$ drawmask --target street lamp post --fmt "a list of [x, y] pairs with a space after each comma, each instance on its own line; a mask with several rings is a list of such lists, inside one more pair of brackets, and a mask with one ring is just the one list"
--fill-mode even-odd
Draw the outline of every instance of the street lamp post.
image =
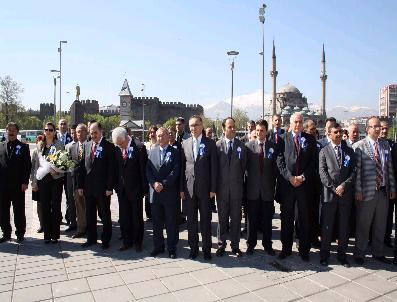
[[142, 142], [146, 141], [145, 140], [145, 104], [144, 100], [145, 90], [145, 84], [143, 83], [141, 84], [142, 100], [142, 115]]
[[240, 53], [237, 51], [229, 51], [228, 50], [227, 55], [232, 58], [231, 67], [231, 73], [232, 77], [231, 86], [231, 102], [230, 117], [234, 116], [233, 115], [233, 103], [234, 85], [234, 63], [235, 57]]
[[59, 118], [61, 119], [62, 110], [62, 106], [61, 102], [62, 98], [62, 44], [66, 44], [68, 42], [66, 41], [59, 41], [59, 46], [58, 50], [59, 54]]
[[54, 76], [53, 78], [54, 82], [54, 94], [53, 98], [54, 108], [54, 124], [56, 125], [57, 121], [56, 123], [56, 84], [57, 78], [60, 78], [59, 73], [61, 72], [58, 70], [53, 69], [49, 71], [52, 73], [58, 73], [58, 76]]
[[264, 96], [264, 64], [265, 66], [264, 59], [264, 30], [265, 14], [265, 10], [266, 6], [264, 3], [259, 9], [259, 20], [262, 24], [262, 52], [260, 53], [262, 56], [262, 118], [264, 118], [265, 105]]

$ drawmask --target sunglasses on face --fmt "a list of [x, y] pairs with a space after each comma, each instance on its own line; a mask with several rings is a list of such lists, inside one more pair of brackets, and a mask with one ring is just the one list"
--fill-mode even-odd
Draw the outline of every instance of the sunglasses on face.
[[43, 130], [46, 132], [54, 132], [54, 129], [51, 129], [47, 128]]

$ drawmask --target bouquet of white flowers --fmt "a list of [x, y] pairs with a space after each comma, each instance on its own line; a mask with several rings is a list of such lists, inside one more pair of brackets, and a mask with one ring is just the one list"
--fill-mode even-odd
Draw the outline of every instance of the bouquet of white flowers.
[[75, 167], [76, 163], [75, 161], [69, 159], [69, 153], [65, 150], [59, 150], [52, 154], [50, 154], [46, 157], [42, 156], [39, 157], [40, 166], [37, 171], [36, 178], [40, 180], [51, 171], [51, 169], [58, 173], [64, 173], [69, 172]]

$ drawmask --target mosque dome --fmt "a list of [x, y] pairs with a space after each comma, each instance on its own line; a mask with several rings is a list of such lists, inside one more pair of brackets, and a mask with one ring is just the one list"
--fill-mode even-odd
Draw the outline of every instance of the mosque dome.
[[278, 92], [279, 93], [300, 93], [299, 89], [289, 83], [286, 84], [281, 87], [280, 88]]

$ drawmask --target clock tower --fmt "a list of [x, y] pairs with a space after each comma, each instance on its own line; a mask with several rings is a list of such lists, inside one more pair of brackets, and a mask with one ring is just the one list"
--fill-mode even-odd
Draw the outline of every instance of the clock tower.
[[133, 96], [130, 90], [129, 85], [127, 79], [125, 79], [120, 92], [119, 94], [120, 98], [120, 116], [121, 120], [127, 120], [127, 121], [132, 119], [132, 104]]

